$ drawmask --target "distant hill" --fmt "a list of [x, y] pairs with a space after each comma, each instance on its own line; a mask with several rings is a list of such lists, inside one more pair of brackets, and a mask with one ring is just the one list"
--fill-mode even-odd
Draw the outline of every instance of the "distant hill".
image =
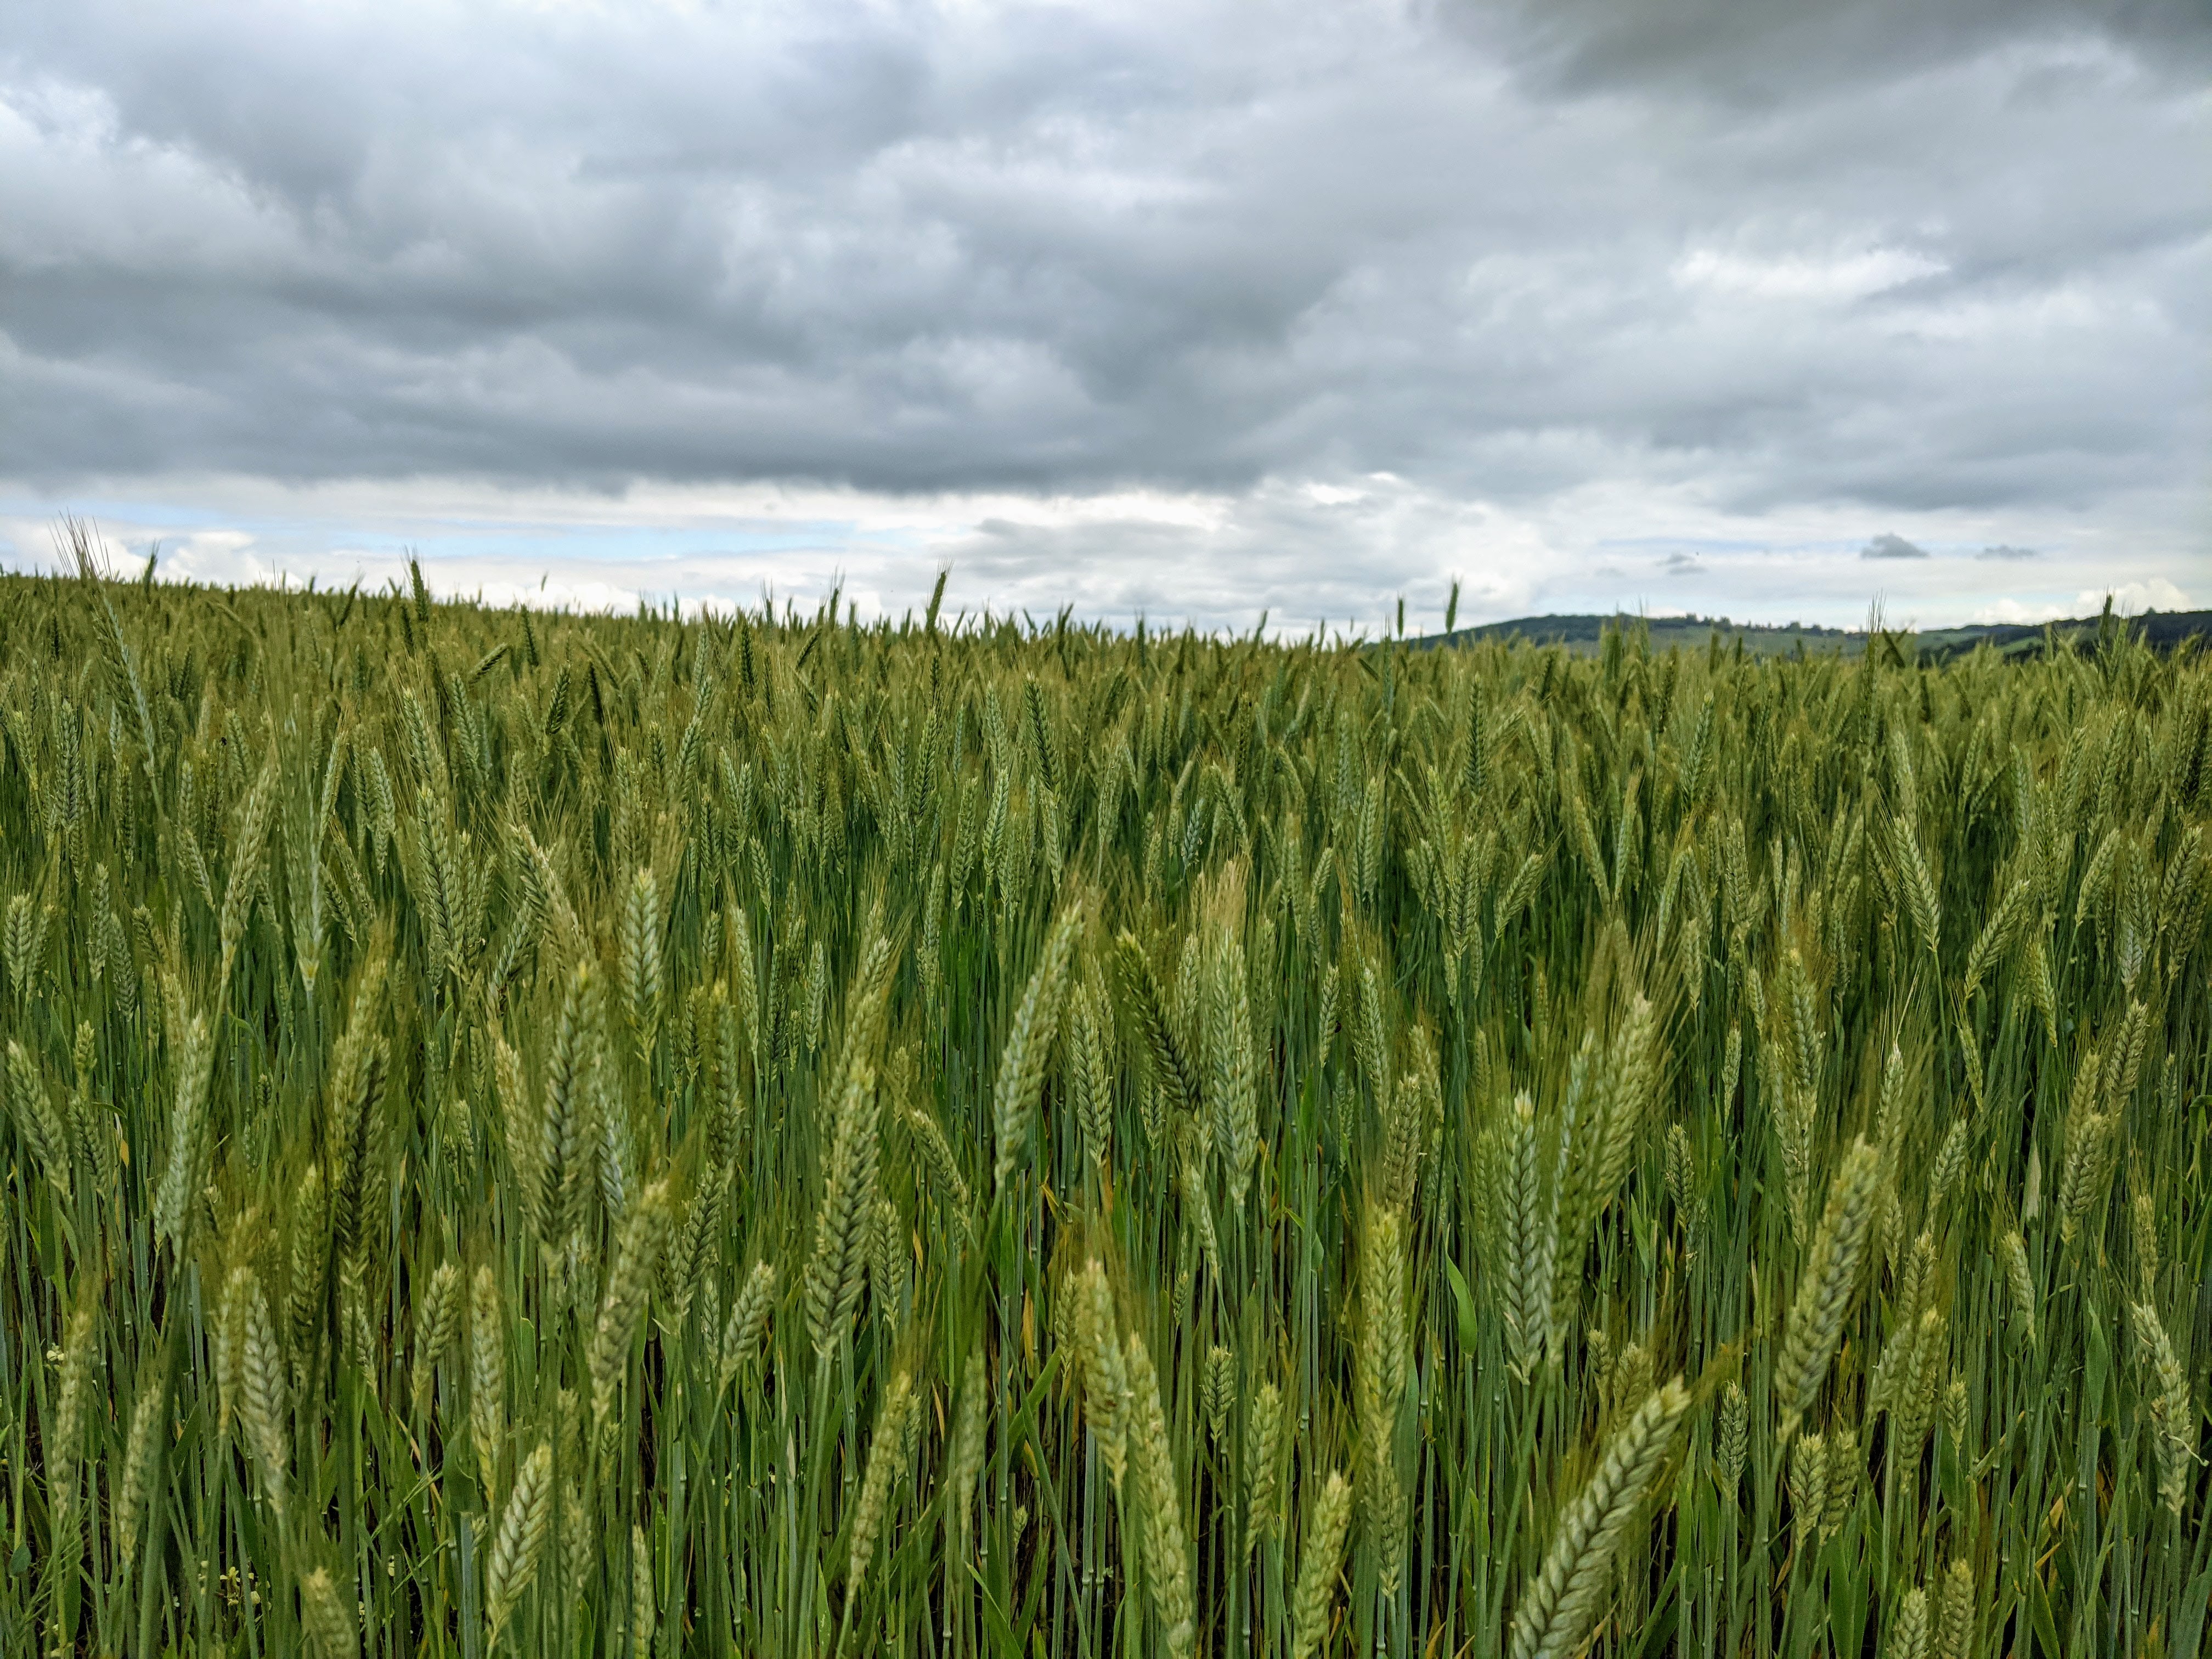
[[[1640, 625], [1648, 628], [1652, 650], [1705, 649], [1717, 632], [1726, 649], [1741, 641], [1746, 653], [1764, 657], [1828, 652], [1851, 654], [1866, 648], [1868, 632], [1792, 623], [1775, 625], [1695, 616], [1644, 618], [1618, 613], [1543, 616], [1515, 619], [1419, 637], [1407, 642], [1423, 648], [1519, 639], [1535, 645], [1561, 644], [1579, 655], [1596, 653], [1607, 626]], [[2039, 655], [2050, 637], [2073, 647], [2094, 640], [2104, 619], [2094, 617], [2033, 624], [1990, 624], [1929, 630], [1889, 629], [1900, 649], [1916, 649], [1923, 659], [1947, 660], [1986, 644], [2006, 655]], [[2148, 613], [2113, 621], [2157, 649], [2170, 650], [2189, 638], [2212, 638], [2212, 610]]]

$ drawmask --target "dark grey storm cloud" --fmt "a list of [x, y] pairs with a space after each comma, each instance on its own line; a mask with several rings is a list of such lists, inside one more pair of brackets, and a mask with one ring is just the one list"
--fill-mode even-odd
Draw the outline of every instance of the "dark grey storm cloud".
[[1525, 70], [1562, 87], [1607, 88], [1670, 82], [1745, 103], [1769, 101], [1863, 79], [1907, 75], [2026, 40], [2099, 40], [2116, 43], [2155, 67], [2187, 76], [2212, 64], [2212, 13], [2198, 0], [1853, 0], [1841, 4], [1795, 4], [1759, 0], [1528, 0], [1505, 7], [1477, 2], [1448, 14], [1475, 37], [1504, 44]]
[[1875, 536], [1860, 552], [1860, 558], [1870, 560], [1918, 560], [1930, 557], [1928, 550], [1894, 533], [1884, 532]]
[[1808, 8], [1755, 0], [1550, 0], [1522, 7], [1304, 3], [1044, 9], [823, 3], [780, 7], [209, 3], [156, 8], [89, 0], [12, 9], [0, 25], [0, 476], [52, 491], [179, 473], [307, 481], [467, 477], [523, 486], [822, 480], [878, 491], [1250, 490], [1267, 479], [1389, 476], [1455, 498], [1541, 504], [1607, 480], [1687, 493], [1714, 512], [2014, 510], [2179, 520], [2212, 450], [2212, 181], [2202, 0], [1847, 0]]

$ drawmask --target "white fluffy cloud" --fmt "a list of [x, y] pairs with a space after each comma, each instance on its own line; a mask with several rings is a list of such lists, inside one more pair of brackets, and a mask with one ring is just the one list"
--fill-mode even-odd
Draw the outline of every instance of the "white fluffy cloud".
[[1806, 16], [1748, 0], [1472, 4], [782, 4], [220, 3], [155, 10], [95, 0], [14, 13], [0, 46], [0, 557], [43, 559], [53, 511], [94, 510], [131, 545], [166, 532], [181, 566], [344, 580], [411, 540], [447, 584], [625, 595], [684, 574], [811, 592], [861, 573], [895, 611], [950, 557], [988, 600], [1246, 625], [1258, 611], [1379, 619], [1391, 595], [1467, 575], [1472, 615], [1638, 603], [1748, 611], [1765, 599], [1845, 621], [1866, 606], [1869, 537], [1896, 536], [1933, 556], [1881, 568], [1885, 603], [1957, 616], [1990, 601], [1985, 546], [2041, 550], [2002, 574], [2014, 602], [2065, 608], [2081, 590], [2181, 579], [2206, 556], [2203, 455], [2212, 452], [2212, 175], [2187, 162], [2212, 137], [2206, 14], [2183, 0], [2115, 5], [1850, 0]]
[[2110, 590], [2085, 589], [2077, 597], [2076, 604], [2084, 613], [2098, 608], [2108, 593], [2117, 611], [2124, 615], [2136, 615], [2152, 610], [2169, 611], [2190, 609], [2190, 596], [2173, 582], [2160, 577], [2146, 580], [2130, 581]]

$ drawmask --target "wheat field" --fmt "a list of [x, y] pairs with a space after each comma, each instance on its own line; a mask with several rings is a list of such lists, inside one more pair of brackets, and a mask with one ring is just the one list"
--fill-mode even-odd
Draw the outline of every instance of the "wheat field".
[[2203, 1459], [2208, 1258], [2206, 899], [2212, 672], [2106, 633], [2085, 649], [1923, 668], [1895, 635], [1858, 655], [1753, 662], [1725, 645], [1658, 654], [1630, 627], [1586, 658], [1521, 646], [1303, 645], [927, 615], [863, 627], [848, 611], [582, 617], [350, 592], [204, 590], [107, 579], [0, 580], [0, 1653], [160, 1656], [1416, 1656], [2197, 1655], [2212, 1578]]

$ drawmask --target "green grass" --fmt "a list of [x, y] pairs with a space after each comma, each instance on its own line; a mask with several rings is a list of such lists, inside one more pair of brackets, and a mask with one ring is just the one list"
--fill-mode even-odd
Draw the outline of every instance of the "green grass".
[[2034, 661], [1669, 649], [1618, 628], [1590, 654], [1491, 641], [1447, 653], [909, 621], [545, 615], [386, 597], [149, 587], [85, 580], [0, 579], [0, 1653], [9, 1655], [2197, 1655], [2212, 1578], [2203, 1448], [2208, 1278], [2206, 819], [2212, 812], [2212, 672], [2118, 632]]

